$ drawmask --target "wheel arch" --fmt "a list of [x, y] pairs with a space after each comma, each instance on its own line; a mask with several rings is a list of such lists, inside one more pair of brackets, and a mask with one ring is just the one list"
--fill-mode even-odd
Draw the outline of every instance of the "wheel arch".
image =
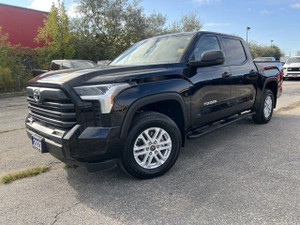
[[[183, 124], [179, 125], [178, 122], [180, 121], [175, 121], [177, 125], [178, 125], [181, 132], [182, 138], [182, 142], [184, 145], [185, 135], [186, 131], [189, 125], [189, 118], [187, 108], [184, 99], [177, 93], [164, 93], [160, 94], [157, 94], [149, 96], [143, 97], [134, 102], [128, 109], [125, 116], [124, 121], [121, 128], [120, 136], [121, 140], [125, 140], [130, 129], [130, 127], [135, 116], [139, 111], [141, 109], [146, 109], [146, 108], [154, 105], [155, 104], [159, 104], [172, 101], [180, 106], [180, 111], [181, 115], [180, 115]], [[161, 110], [155, 110], [153, 111], [160, 112], [162, 111]], [[161, 107], [161, 109], [162, 109], [167, 106], [166, 105]], [[164, 114], [168, 116], [170, 115], [163, 113]], [[175, 119], [171, 117], [173, 120]]]
[[268, 78], [265, 83], [263, 88], [263, 92], [267, 89], [271, 90], [273, 92], [274, 98], [274, 108], [276, 108], [277, 102], [278, 85], [278, 83], [277, 78], [271, 77], [273, 78]]

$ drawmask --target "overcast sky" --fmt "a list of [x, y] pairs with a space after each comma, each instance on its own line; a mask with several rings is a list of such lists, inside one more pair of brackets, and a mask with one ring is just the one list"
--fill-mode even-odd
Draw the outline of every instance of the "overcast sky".
[[[153, 11], [162, 13], [168, 16], [169, 21], [175, 20], [179, 19], [182, 15], [192, 12], [197, 13], [201, 19], [205, 30], [221, 32], [238, 35], [245, 38], [246, 34], [246, 27], [250, 25], [249, 39], [262, 44], [270, 44], [272, 40], [283, 49], [288, 56], [291, 52], [293, 56], [300, 47], [300, 0], [144, 0], [140, 3], [144, 8], [147, 14], [152, 13]], [[44, 0], [0, 0], [1, 3], [31, 8], [46, 11], [50, 9], [52, 1]], [[71, 16], [75, 16], [75, 1], [71, 0], [65, 0], [66, 6]]]

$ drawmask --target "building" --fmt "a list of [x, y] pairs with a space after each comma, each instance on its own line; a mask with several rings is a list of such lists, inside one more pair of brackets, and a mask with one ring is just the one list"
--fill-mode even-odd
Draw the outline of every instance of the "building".
[[300, 56], [300, 51], [297, 51], [297, 56]]
[[2, 28], [2, 34], [9, 33], [9, 40], [11, 44], [15, 45], [19, 44], [24, 47], [36, 48], [37, 47], [42, 47], [41, 44], [34, 42], [34, 38], [36, 37], [38, 32], [38, 28], [43, 25], [43, 20], [46, 18], [47, 12], [40, 11], [14, 6], [4, 4], [0, 3], [0, 25]]

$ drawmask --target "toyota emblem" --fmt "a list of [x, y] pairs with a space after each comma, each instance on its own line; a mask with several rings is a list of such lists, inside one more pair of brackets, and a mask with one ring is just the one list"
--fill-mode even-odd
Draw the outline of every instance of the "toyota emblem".
[[36, 103], [37, 101], [37, 103], [40, 102], [41, 98], [41, 94], [39, 89], [35, 89], [33, 92], [33, 97]]

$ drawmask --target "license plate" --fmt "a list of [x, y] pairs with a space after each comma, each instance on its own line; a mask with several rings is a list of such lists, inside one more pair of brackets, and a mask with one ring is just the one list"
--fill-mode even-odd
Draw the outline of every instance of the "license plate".
[[42, 139], [38, 137], [34, 136], [32, 136], [32, 144], [33, 148], [37, 149], [39, 152], [42, 152]]

